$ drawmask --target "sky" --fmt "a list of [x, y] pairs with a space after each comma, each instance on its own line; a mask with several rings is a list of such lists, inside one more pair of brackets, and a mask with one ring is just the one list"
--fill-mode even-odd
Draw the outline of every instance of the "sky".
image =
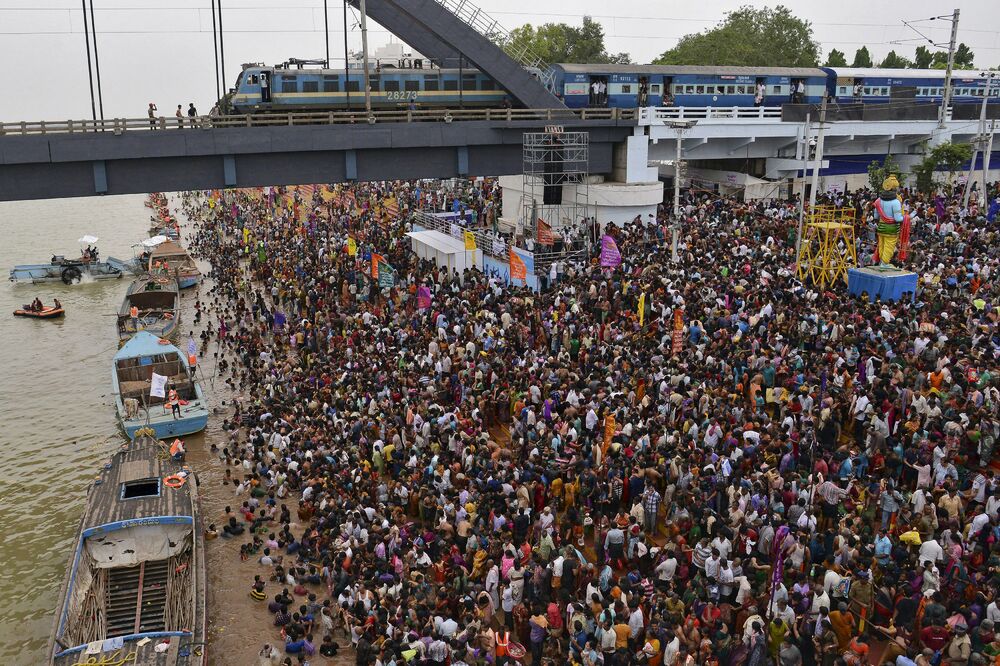
[[[144, 117], [148, 102], [156, 103], [161, 113], [171, 115], [178, 104], [192, 103], [206, 113], [215, 101], [215, 84], [211, 0], [94, 0], [98, 59], [105, 117]], [[0, 60], [8, 66], [5, 90], [0, 93], [0, 121], [81, 119], [90, 117], [90, 98], [81, 3], [74, 0], [0, 0]], [[927, 19], [960, 9], [959, 40], [973, 48], [978, 68], [1000, 65], [1000, 18], [995, 0], [914, 0], [904, 3], [876, 0], [786, 1], [796, 15], [811, 22], [824, 57], [833, 48], [846, 52], [849, 63], [856, 49], [866, 44], [876, 61], [892, 49], [909, 58], [926, 37], [947, 45], [951, 21]], [[586, 13], [604, 25], [608, 52], [628, 51], [634, 62], [646, 63], [674, 45], [681, 36], [710, 28], [739, 5], [774, 6], [780, 3], [755, 0], [701, 0], [695, 3], [672, 0], [506, 0], [476, 0], [479, 6], [506, 28], [549, 22], [580, 23]], [[323, 58], [324, 48], [323, 0], [223, 0], [226, 87], [232, 86], [243, 62], [277, 63], [290, 58]], [[332, 59], [343, 55], [344, 29], [342, 0], [328, 0]], [[360, 49], [361, 38], [354, 9], [348, 16], [348, 46], [352, 52]], [[369, 24], [370, 50], [394, 39], [387, 31]]]

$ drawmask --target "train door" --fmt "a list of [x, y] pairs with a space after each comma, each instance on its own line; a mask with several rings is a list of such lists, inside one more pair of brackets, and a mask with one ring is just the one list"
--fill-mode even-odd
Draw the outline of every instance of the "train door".
[[608, 76], [589, 76], [589, 87], [590, 91], [589, 104], [592, 107], [606, 107], [608, 104]]
[[272, 100], [271, 95], [272, 72], [264, 70], [260, 74], [260, 87], [261, 103], [271, 103]]
[[672, 77], [663, 76], [660, 82], [655, 81], [660, 77], [655, 77], [650, 90], [650, 103], [654, 106], [668, 106], [672, 105], [672, 97], [671, 93], [672, 87]]
[[763, 77], [757, 77], [754, 86], [754, 104], [757, 108], [763, 106], [765, 102], [766, 92], [766, 79]]
[[638, 80], [637, 103], [637, 107], [644, 107], [649, 106], [650, 86], [648, 77], [640, 76]]

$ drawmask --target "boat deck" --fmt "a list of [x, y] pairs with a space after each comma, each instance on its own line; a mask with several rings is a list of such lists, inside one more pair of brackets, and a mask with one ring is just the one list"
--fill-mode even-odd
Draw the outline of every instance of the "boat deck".
[[192, 516], [194, 510], [191, 494], [187, 492], [180, 492], [162, 485], [159, 496], [139, 497], [124, 502], [120, 501], [123, 483], [144, 479], [161, 479], [181, 471], [182, 465], [170, 458], [166, 451], [159, 451], [151, 454], [148, 449], [153, 448], [159, 449], [159, 442], [151, 437], [141, 436], [124, 451], [116, 454], [110, 469], [103, 469], [98, 477], [99, 482], [92, 486], [82, 524], [88, 530], [111, 523], [133, 520], [157, 516]]
[[[113, 664], [123, 663], [127, 666], [186, 666], [202, 663], [203, 646], [193, 645], [194, 639], [188, 636], [166, 636], [161, 638], [152, 638], [142, 646], [138, 646], [141, 638], [126, 640], [121, 648], [107, 650], [95, 654], [87, 655], [80, 651], [70, 653], [56, 658], [52, 661], [53, 666], [74, 666], [78, 664], [96, 663]], [[156, 645], [169, 638], [171, 644], [164, 652], [155, 652]], [[133, 651], [136, 655], [134, 660], [130, 658]], [[87, 662], [89, 658], [94, 658], [94, 662]], [[127, 656], [129, 661], [122, 662]]]

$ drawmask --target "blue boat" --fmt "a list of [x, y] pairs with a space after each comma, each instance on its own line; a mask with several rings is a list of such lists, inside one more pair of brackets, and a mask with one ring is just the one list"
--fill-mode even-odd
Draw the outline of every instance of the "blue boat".
[[[119, 421], [129, 438], [133, 438], [137, 431], [147, 426], [153, 430], [158, 439], [173, 438], [202, 431], [206, 427], [208, 416], [207, 401], [192, 369], [178, 347], [146, 331], [140, 331], [130, 338], [114, 356], [112, 371], [112, 381], [116, 412]], [[180, 402], [180, 417], [174, 416], [166, 398], [149, 395], [154, 374], [167, 378], [163, 393], [168, 397], [171, 390], [176, 391]]]
[[86, 278], [95, 280], [112, 279], [120, 279], [127, 272], [127, 264], [118, 260], [110, 260], [106, 262], [98, 262], [83, 260], [82, 258], [68, 259], [60, 255], [56, 255], [51, 258], [48, 264], [15, 265], [10, 271], [9, 278], [11, 282], [29, 282], [33, 284], [61, 282], [68, 285], [80, 283]]
[[204, 537], [195, 478], [190, 469], [167, 454], [167, 445], [142, 432], [135, 440], [124, 445], [104, 466], [88, 490], [84, 512], [69, 561], [45, 663], [54, 666], [72, 666], [77, 664], [201, 666], [205, 663], [206, 607], [206, 574]]
[[[128, 288], [117, 316], [117, 327], [120, 340], [123, 342], [139, 331], [147, 331], [161, 338], [171, 338], [177, 333], [181, 315], [179, 302], [180, 298], [178, 284], [174, 279], [169, 277], [144, 275], [132, 281]], [[137, 317], [132, 317], [131, 310], [134, 305], [137, 311]]]

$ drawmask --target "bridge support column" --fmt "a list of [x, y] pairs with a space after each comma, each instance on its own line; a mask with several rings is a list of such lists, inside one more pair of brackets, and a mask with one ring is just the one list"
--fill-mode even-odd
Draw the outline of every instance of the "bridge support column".
[[237, 184], [237, 178], [235, 158], [232, 154], [223, 156], [224, 176], [224, 183], [226, 187], [235, 187]]
[[94, 187], [97, 194], [106, 194], [108, 191], [108, 184], [106, 167], [106, 163], [102, 160], [93, 162]]
[[467, 146], [457, 146], [457, 173], [461, 176], [469, 176], [469, 155]]
[[345, 159], [345, 175], [347, 180], [353, 181], [357, 180], [357, 155], [355, 150], [347, 150], [344, 155]]

